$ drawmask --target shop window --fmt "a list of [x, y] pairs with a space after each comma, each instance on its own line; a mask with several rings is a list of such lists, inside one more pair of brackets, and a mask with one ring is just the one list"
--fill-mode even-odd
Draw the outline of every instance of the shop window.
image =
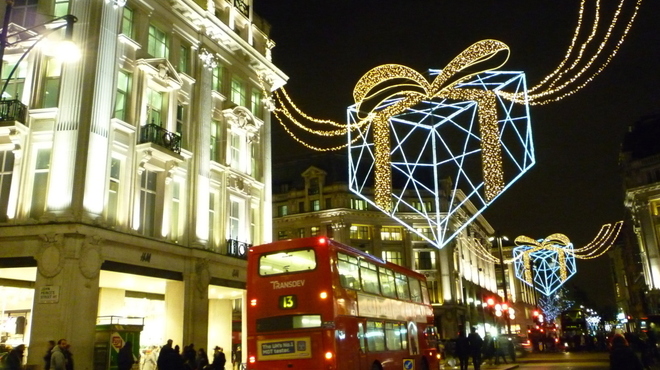
[[155, 58], [168, 58], [168, 41], [167, 34], [153, 24], [149, 26], [148, 47], [147, 51], [149, 55]]
[[7, 214], [8, 210], [9, 199], [14, 163], [14, 153], [11, 151], [0, 151], [0, 222], [6, 222], [8, 218]]
[[244, 106], [246, 105], [246, 100], [245, 87], [243, 81], [237, 77], [233, 77], [231, 81], [231, 93], [230, 97], [231, 101], [237, 105]]
[[54, 58], [50, 57], [45, 60], [45, 71], [42, 94], [42, 108], [50, 108], [57, 107], [59, 98], [61, 68], [61, 62]]
[[133, 30], [134, 20], [134, 14], [133, 10], [127, 7], [124, 7], [122, 15], [121, 33], [128, 37], [132, 39], [134, 38]]
[[400, 227], [392, 227], [386, 226], [388, 227], [382, 227], [381, 230], [381, 239], [384, 241], [401, 241], [403, 240], [402, 235], [402, 228]]
[[114, 117], [122, 120], [126, 122], [127, 114], [128, 107], [129, 105], [130, 93], [132, 82], [132, 75], [125, 71], [121, 70], [118, 72], [117, 87], [115, 98]]
[[141, 176], [140, 183], [140, 224], [138, 230], [142, 235], [154, 237], [155, 235], [156, 221], [156, 208], [157, 182], [158, 174], [152, 171], [144, 170]]
[[371, 239], [370, 234], [370, 227], [366, 225], [351, 225], [350, 230], [350, 238], [353, 239], [369, 240]]
[[32, 218], [37, 219], [45, 213], [46, 206], [47, 188], [50, 168], [51, 150], [50, 148], [39, 148], [36, 152], [33, 181], [32, 196], [30, 215]]

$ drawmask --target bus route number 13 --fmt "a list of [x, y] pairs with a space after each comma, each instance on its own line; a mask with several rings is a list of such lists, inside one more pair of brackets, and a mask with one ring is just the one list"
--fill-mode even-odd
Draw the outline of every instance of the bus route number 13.
[[285, 295], [279, 297], [279, 308], [282, 309], [295, 309], [297, 306], [297, 297], [294, 295]]

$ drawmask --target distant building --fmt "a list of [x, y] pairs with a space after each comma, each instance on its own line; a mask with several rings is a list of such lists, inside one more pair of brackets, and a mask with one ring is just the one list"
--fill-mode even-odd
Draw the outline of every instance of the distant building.
[[[279, 240], [315, 236], [325, 236], [360, 249], [388, 261], [414, 269], [427, 277], [430, 296], [436, 316], [436, 324], [443, 339], [456, 336], [459, 324], [483, 326], [485, 321], [490, 326], [495, 322], [483, 305], [487, 298], [496, 296], [498, 289], [495, 265], [477, 251], [491, 248], [489, 237], [495, 232], [483, 216], [479, 216], [450, 244], [439, 250], [382, 212], [373, 208], [349, 190], [345, 156], [337, 154], [319, 154], [296, 160], [275, 164], [273, 168], [273, 238]], [[532, 289], [521, 287], [516, 280], [512, 265], [508, 265], [506, 269], [509, 296], [520, 304], [517, 318], [512, 321], [514, 331], [526, 331], [527, 319], [531, 323]], [[427, 223], [419, 215], [411, 213], [401, 216], [408, 225], [430, 236]], [[469, 219], [472, 215], [463, 214], [452, 223], [457, 229], [461, 221]], [[433, 202], [429, 199], [425, 204], [416, 204], [421, 209], [431, 210]], [[449, 196], [446, 192], [440, 203], [446, 204]]]
[[[4, 50], [2, 82], [14, 71], [0, 104], [0, 275], [2, 343], [29, 345], [28, 368], [40, 367], [48, 341], [66, 338], [72, 343], [77, 369], [92, 369], [95, 365], [96, 324], [102, 322], [144, 322], [139, 344], [143, 347], [164, 345], [169, 338], [182, 348], [193, 342], [197, 348], [225, 347], [226, 352], [246, 341], [244, 318], [247, 245], [271, 241], [270, 118], [262, 93], [261, 76], [269, 87], [283, 86], [287, 77], [271, 62], [270, 26], [253, 12], [252, 0], [172, 0], [44, 1], [14, 2], [9, 33], [70, 13], [79, 19], [73, 29], [73, 41], [83, 48], [81, 61], [65, 65], [50, 56], [43, 41], [25, 55], [32, 42], [19, 43]], [[38, 26], [23, 36], [46, 31]]]
[[624, 269], [615, 269], [616, 289], [621, 302], [620, 307], [625, 315], [630, 315], [638, 318], [648, 315], [660, 315], [660, 249], [659, 245], [660, 235], [660, 115], [645, 117], [630, 125], [622, 146], [620, 164], [624, 180], [625, 205], [629, 212], [629, 217], [635, 237], [626, 239], [619, 252], [615, 252], [615, 265]]

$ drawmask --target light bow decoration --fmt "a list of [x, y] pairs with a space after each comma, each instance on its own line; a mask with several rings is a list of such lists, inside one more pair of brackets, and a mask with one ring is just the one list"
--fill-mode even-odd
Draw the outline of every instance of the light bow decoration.
[[623, 222], [619, 221], [613, 225], [609, 224], [603, 226], [594, 240], [582, 248], [575, 249], [567, 236], [563, 234], [556, 233], [538, 241], [526, 236], [520, 236], [515, 239], [515, 244], [519, 246], [513, 249], [513, 262], [515, 266], [516, 277], [523, 282], [545, 295], [549, 296], [562, 286], [566, 281], [576, 273], [576, 259], [592, 259], [601, 256], [611, 247], [618, 236]]
[[[384, 212], [436, 247], [441, 248], [470, 223], [471, 219], [455, 227], [449, 227], [452, 217], [462, 212], [476, 218], [500, 194], [534, 164], [534, 156], [528, 107], [501, 98], [498, 94], [506, 89], [524, 93], [526, 87], [523, 73], [494, 71], [508, 60], [509, 48], [498, 40], [483, 40], [472, 45], [458, 55], [444, 69], [430, 72], [437, 75], [430, 83], [419, 73], [405, 66], [393, 64], [379, 66], [366, 73], [358, 82], [354, 90], [355, 105], [349, 108], [349, 126], [356, 129], [348, 131], [349, 171], [349, 187], [354, 193]], [[401, 219], [416, 217], [416, 228]], [[502, 118], [498, 120], [498, 111], [502, 112]], [[442, 181], [448, 177], [453, 181]]]

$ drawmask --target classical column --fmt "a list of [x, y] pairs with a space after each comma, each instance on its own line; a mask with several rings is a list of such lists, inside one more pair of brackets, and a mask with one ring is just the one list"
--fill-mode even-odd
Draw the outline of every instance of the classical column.
[[27, 362], [28, 366], [35, 365], [40, 369], [43, 365], [43, 356], [49, 340], [67, 339], [71, 344], [71, 349], [76, 362], [76, 369], [89, 370], [93, 369], [93, 360], [96, 322], [98, 309], [100, 268], [103, 260], [98, 238], [76, 234], [74, 235], [53, 234], [42, 236], [44, 243], [36, 257], [38, 264], [31, 330], [31, 344]]
[[184, 276], [184, 294], [183, 307], [184, 317], [183, 334], [184, 346], [194, 342], [196, 348], [208, 348], [207, 342], [209, 335], [209, 301], [208, 292], [210, 280], [210, 274], [207, 260], [199, 259], [192, 259], [187, 262], [189, 271]]
[[166, 340], [171, 339], [173, 340], [173, 346], [179, 344], [181, 349], [189, 343], [183, 343], [184, 338], [183, 334], [184, 330], [184, 301], [182, 298], [185, 294], [185, 283], [180, 281], [166, 281], [165, 304], [165, 334]]

